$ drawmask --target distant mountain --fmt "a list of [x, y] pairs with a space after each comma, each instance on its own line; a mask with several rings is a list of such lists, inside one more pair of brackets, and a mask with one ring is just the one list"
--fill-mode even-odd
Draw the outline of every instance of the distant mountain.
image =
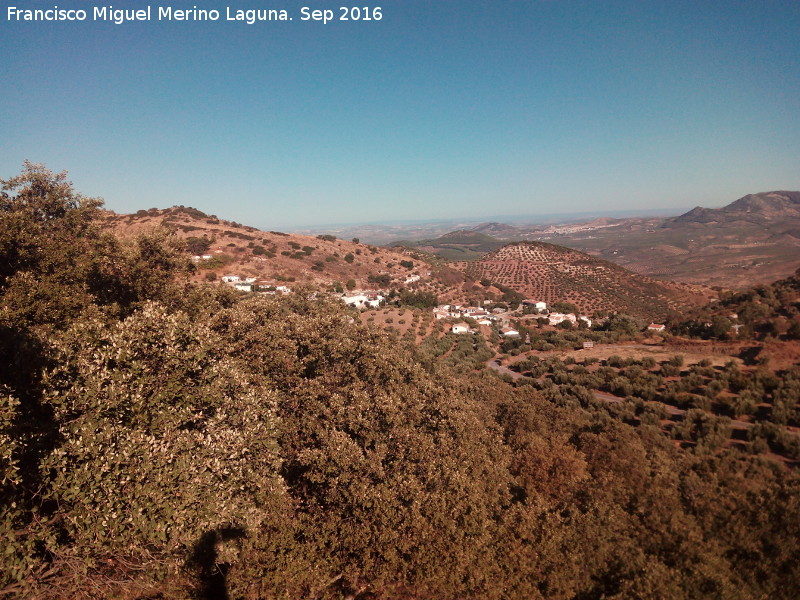
[[717, 221], [719, 219], [718, 214], [720, 209], [711, 209], [700, 207], [698, 206], [684, 214], [672, 219], [668, 219], [665, 225], [672, 223], [708, 223]]
[[530, 298], [547, 302], [562, 301], [572, 302], [589, 315], [597, 311], [622, 312], [638, 316], [644, 319], [663, 319], [670, 310], [680, 310], [693, 305], [705, 304], [709, 296], [709, 290], [688, 285], [659, 281], [632, 272], [612, 263], [569, 248], [541, 242], [522, 242], [509, 244], [474, 261], [457, 263], [456, 266], [476, 281], [483, 279], [511, 288]]
[[462, 261], [476, 259], [486, 253], [497, 249], [508, 243], [474, 230], [460, 230], [450, 232], [433, 239], [413, 241], [405, 240], [393, 243], [391, 247], [401, 246], [411, 248], [415, 248], [428, 253], [437, 255], [448, 260]]
[[664, 226], [669, 226], [675, 223], [698, 223], [729, 222], [737, 220], [752, 221], [772, 221], [789, 218], [794, 219], [800, 218], [800, 192], [784, 191], [774, 191], [755, 194], [749, 194], [719, 209], [712, 209], [697, 207], [686, 213], [673, 219], [668, 219]]
[[507, 224], [496, 222], [488, 222], [486, 223], [482, 223], [476, 226], [472, 227], [471, 231], [493, 236], [506, 238], [513, 237], [520, 237], [524, 232], [518, 227]]
[[553, 239], [558, 243], [614, 262], [636, 272], [663, 279], [736, 289], [773, 281], [791, 275], [800, 265], [800, 192], [774, 191], [747, 195], [718, 209], [697, 207], [677, 217], [663, 219], [624, 219], [607, 227], [586, 231], [578, 229], [573, 232], [566, 230], [558, 236], [540, 236], [533, 239]]

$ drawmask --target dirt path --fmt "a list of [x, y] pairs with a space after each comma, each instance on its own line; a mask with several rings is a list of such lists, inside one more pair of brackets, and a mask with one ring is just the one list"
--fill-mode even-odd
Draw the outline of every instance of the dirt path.
[[692, 353], [661, 344], [624, 343], [620, 344], [609, 344], [597, 343], [592, 349], [559, 349], [544, 351], [531, 351], [517, 357], [514, 362], [533, 356], [546, 357], [558, 356], [564, 358], [570, 356], [579, 361], [589, 357], [603, 360], [615, 354], [623, 358], [641, 359], [650, 356], [658, 361], [668, 359], [677, 354], [683, 354], [686, 365], [695, 364], [704, 359], [710, 359], [712, 366], [721, 366], [731, 360], [739, 364], [743, 363], [741, 359], [733, 355]]
[[486, 367], [491, 369], [501, 374], [508, 375], [515, 381], [521, 378], [523, 374], [513, 371], [506, 366], [499, 364], [499, 362], [501, 359], [501, 355], [496, 355], [484, 363]]

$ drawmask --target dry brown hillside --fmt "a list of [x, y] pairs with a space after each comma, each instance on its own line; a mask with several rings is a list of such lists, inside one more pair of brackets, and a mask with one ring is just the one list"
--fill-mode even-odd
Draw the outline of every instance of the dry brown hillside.
[[557, 242], [612, 261], [638, 273], [654, 277], [691, 283], [745, 290], [755, 284], [765, 284], [792, 275], [800, 265], [800, 191], [775, 191], [745, 196], [719, 209], [697, 207], [678, 217], [667, 219], [625, 219], [605, 228], [571, 233], [554, 238]]
[[129, 237], [161, 227], [168, 229], [186, 240], [188, 256], [211, 256], [197, 261], [196, 279], [212, 281], [231, 274], [241, 277], [255, 277], [264, 285], [303, 284], [327, 287], [339, 282], [344, 288], [351, 279], [357, 289], [375, 289], [406, 288], [421, 291], [432, 291], [444, 297], [457, 296], [465, 281], [464, 275], [443, 265], [431, 264], [418, 252], [387, 249], [336, 238], [330, 235], [308, 236], [272, 231], [264, 231], [209, 215], [190, 207], [177, 206], [167, 209], [141, 210], [133, 214], [105, 213], [105, 226], [123, 237]]
[[659, 281], [633, 273], [617, 265], [565, 247], [539, 242], [522, 242], [509, 245], [486, 255], [478, 261], [453, 263], [470, 277], [477, 280], [484, 279], [507, 286], [531, 298], [547, 302], [564, 301], [572, 302], [589, 315], [598, 311], [622, 312], [648, 319], [661, 319], [671, 310], [680, 310], [687, 306], [707, 303], [711, 290], [685, 284]]

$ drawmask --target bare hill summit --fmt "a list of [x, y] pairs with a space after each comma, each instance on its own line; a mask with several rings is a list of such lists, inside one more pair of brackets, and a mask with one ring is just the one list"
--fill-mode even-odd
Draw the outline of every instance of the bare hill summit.
[[800, 192], [784, 191], [774, 191], [747, 195], [719, 209], [711, 209], [698, 207], [676, 218], [667, 220], [665, 226], [677, 223], [726, 223], [738, 220], [754, 222], [763, 222], [784, 219], [795, 219], [800, 218]]
[[190, 207], [177, 206], [173, 208], [141, 210], [133, 214], [106, 213], [104, 226], [124, 237], [131, 237], [157, 227], [163, 227], [186, 240], [187, 253], [195, 258], [197, 280], [215, 281], [229, 273], [243, 278], [251, 277], [266, 285], [307, 284], [318, 287], [345, 286], [349, 280], [358, 289], [408, 288], [420, 291], [432, 291], [444, 297], [458, 298], [465, 281], [463, 274], [444, 265], [428, 263], [422, 253], [404, 249], [387, 249], [336, 238], [332, 235], [309, 236], [272, 231], [262, 231], [256, 228], [225, 220]]

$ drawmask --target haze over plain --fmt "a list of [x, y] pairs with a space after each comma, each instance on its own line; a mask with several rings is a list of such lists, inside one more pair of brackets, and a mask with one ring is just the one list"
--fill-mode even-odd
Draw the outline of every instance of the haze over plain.
[[[301, 2], [265, 7], [286, 10], [292, 22], [225, 22], [225, 8], [254, 8], [243, 3], [174, 3], [175, 8], [217, 8], [223, 15], [217, 22], [16, 22], [0, 17], [0, 53], [7, 83], [0, 104], [0, 127], [6, 140], [0, 149], [0, 171], [7, 176], [18, 171], [25, 158], [68, 171], [78, 190], [105, 198], [108, 208], [120, 212], [182, 204], [267, 229], [331, 223], [460, 217], [474, 219], [493, 214], [546, 214], [572, 212], [723, 205], [749, 192], [800, 188], [800, 95], [799, 5], [795, 2], [674, 3], [608, 2], [412, 2], [381, 2], [381, 20], [321, 23], [301, 20]], [[116, 2], [114, 8], [141, 8], [142, 2]], [[50, 8], [51, 4], [29, 1], [22, 8]], [[61, 8], [101, 5], [66, 1]]]

